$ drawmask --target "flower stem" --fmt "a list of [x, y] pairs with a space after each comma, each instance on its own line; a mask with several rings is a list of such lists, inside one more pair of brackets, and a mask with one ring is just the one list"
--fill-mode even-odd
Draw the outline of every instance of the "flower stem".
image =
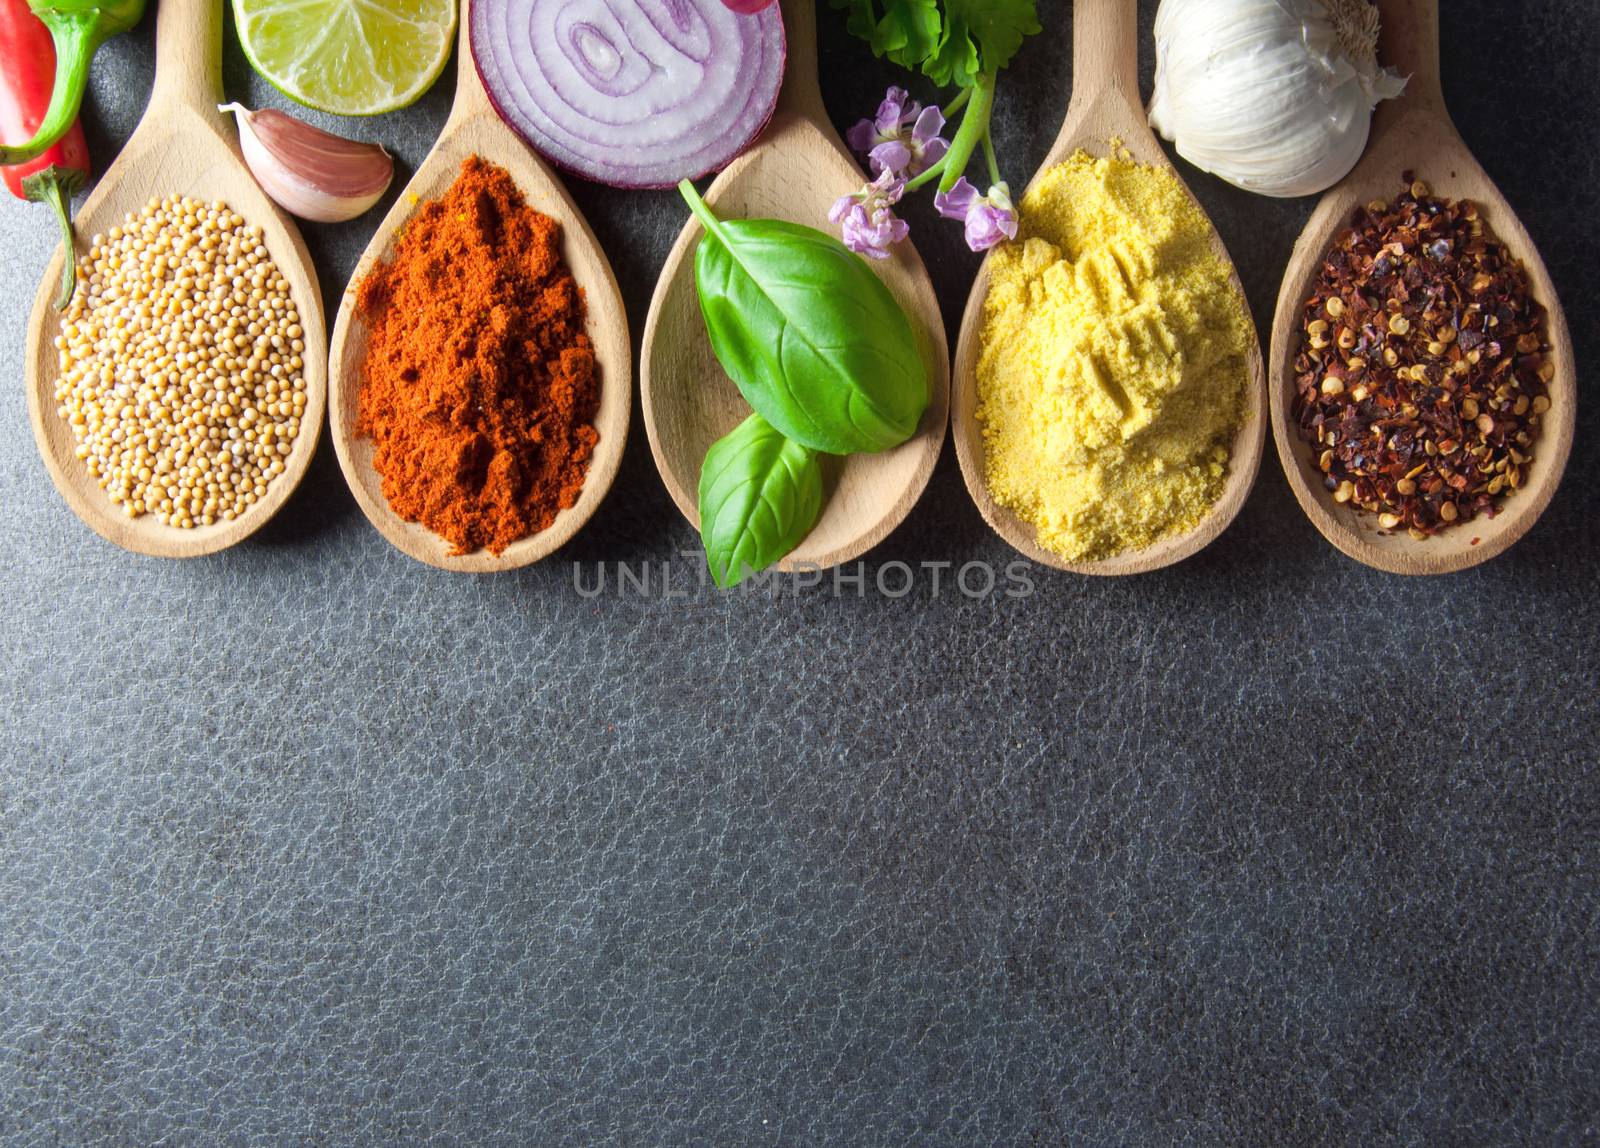
[[990, 71], [978, 75], [974, 81], [970, 103], [966, 109], [959, 128], [945, 157], [944, 172], [939, 185], [939, 191], [947, 192], [964, 173], [979, 142], [987, 136], [992, 112], [996, 76]]
[[928, 183], [943, 172], [948, 162], [949, 152], [944, 156], [907, 182], [904, 189], [907, 193], [914, 191]]
[[961, 90], [959, 94], [942, 109], [941, 113], [947, 121], [967, 103], [972, 93], [972, 88], [968, 87]]
[[992, 138], [992, 132], [986, 130], [981, 140], [990, 177], [990, 185], [994, 186], [1002, 182]]

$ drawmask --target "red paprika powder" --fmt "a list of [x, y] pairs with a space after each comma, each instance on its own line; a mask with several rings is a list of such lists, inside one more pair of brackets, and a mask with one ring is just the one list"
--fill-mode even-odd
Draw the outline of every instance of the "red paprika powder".
[[369, 329], [356, 431], [375, 442], [373, 461], [389, 504], [400, 517], [422, 524], [451, 543], [454, 556], [485, 548], [497, 555], [513, 542], [551, 526], [560, 511], [575, 505], [599, 439], [594, 425], [600, 389], [592, 345], [584, 331], [585, 297], [559, 254], [560, 224], [527, 206], [510, 173], [474, 155], [442, 198], [421, 204], [401, 233], [392, 262], [378, 265], [358, 286], [357, 309]]

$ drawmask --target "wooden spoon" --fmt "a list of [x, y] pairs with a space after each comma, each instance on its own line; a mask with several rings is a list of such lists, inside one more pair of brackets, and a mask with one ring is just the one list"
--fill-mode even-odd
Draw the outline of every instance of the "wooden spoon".
[[[974, 282], [963, 317], [956, 362], [954, 398], [954, 432], [957, 454], [968, 489], [984, 518], [1007, 542], [1036, 562], [1064, 570], [1093, 575], [1130, 575], [1169, 566], [1195, 554], [1221, 534], [1242, 508], [1257, 474], [1264, 443], [1266, 410], [1262, 356], [1253, 336], [1247, 358], [1251, 405], [1232, 445], [1227, 479], [1222, 495], [1207, 515], [1191, 531], [1161, 539], [1147, 547], [1088, 562], [1070, 561], [1038, 544], [1035, 528], [992, 499], [987, 487], [985, 445], [976, 412], [978, 401], [977, 366], [990, 278], [987, 259]], [[1137, 0], [1075, 0], [1073, 93], [1062, 129], [1034, 179], [1080, 150], [1103, 157], [1114, 137], [1138, 163], [1175, 170], [1148, 127], [1138, 88]], [[1219, 236], [1212, 232], [1212, 247], [1229, 269], [1234, 266]], [[1231, 281], [1243, 296], [1235, 270]]]
[[[356, 268], [339, 308], [332, 341], [330, 424], [339, 463], [356, 500], [373, 525], [398, 549], [417, 560], [449, 570], [477, 573], [511, 570], [538, 562], [566, 543], [593, 515], [614, 481], [625, 447], [631, 407], [632, 365], [629, 329], [620, 291], [608, 260], [575, 202], [554, 174], [497, 115], [478, 76], [469, 44], [469, 1], [462, 0], [457, 51], [457, 89], [452, 111], [435, 145], [378, 228]], [[422, 525], [404, 520], [391, 509], [372, 461], [374, 443], [355, 434], [368, 328], [354, 306], [359, 284], [380, 260], [393, 259], [396, 235], [422, 201], [441, 197], [457, 178], [462, 162], [475, 154], [511, 173], [529, 206], [555, 219], [561, 226], [563, 256], [587, 302], [587, 331], [593, 343], [601, 381], [600, 407], [595, 420], [599, 441], [577, 504], [560, 512], [549, 528], [514, 543], [497, 556], [484, 550], [452, 558], [450, 543]]]
[[164, 525], [151, 514], [129, 519], [103, 492], [74, 453], [76, 444], [67, 425], [57, 414], [54, 388], [59, 372], [54, 342], [62, 325], [53, 305], [61, 270], [61, 254], [53, 260], [39, 288], [29, 328], [26, 355], [30, 416], [39, 450], [56, 486], [76, 514], [97, 533], [128, 550], [159, 557], [190, 558], [230, 547], [264, 525], [287, 500], [303, 476], [316, 450], [326, 399], [325, 327], [317, 275], [297, 228], [260, 189], [243, 162], [231, 116], [216, 111], [222, 95], [221, 72], [222, 0], [163, 0], [157, 11], [157, 72], [150, 102], [137, 129], [76, 216], [79, 237], [104, 233], [155, 198], [179, 193], [204, 201], [223, 200], [249, 223], [260, 227], [269, 253], [287, 282], [304, 331], [303, 373], [308, 401], [285, 470], [268, 485], [266, 495], [236, 519], [186, 530]]
[[[1445, 107], [1440, 80], [1437, 0], [1381, 0], [1382, 31], [1379, 59], [1410, 77], [1404, 96], [1379, 106], [1365, 158], [1347, 178], [1324, 196], [1299, 238], [1280, 292], [1271, 343], [1271, 416], [1279, 458], [1300, 505], [1325, 537], [1347, 555], [1378, 569], [1401, 574], [1437, 574], [1468, 568], [1501, 553], [1526, 533], [1551, 501], [1570, 453], [1575, 424], [1576, 378], [1570, 333], [1552, 281], [1528, 233], [1458, 134]], [[1552, 406], [1543, 417], [1525, 485], [1505, 499], [1502, 510], [1493, 519], [1481, 516], [1419, 543], [1404, 532], [1383, 534], [1375, 517], [1333, 502], [1313, 466], [1309, 446], [1301, 439], [1291, 413], [1295, 395], [1294, 360], [1299, 350], [1301, 309], [1324, 256], [1338, 231], [1348, 226], [1358, 205], [1395, 197], [1408, 170], [1439, 196], [1474, 201], [1486, 226], [1527, 269], [1533, 295], [1548, 311], [1548, 339], [1556, 373], [1548, 388]]]
[[[812, 532], [774, 569], [829, 568], [854, 559], [875, 545], [903, 521], [927, 484], [942, 446], [947, 421], [949, 368], [946, 335], [936, 296], [921, 260], [910, 242], [901, 242], [890, 259], [871, 264], [907, 313], [930, 380], [930, 403], [912, 439], [889, 451], [828, 460], [824, 508]], [[751, 410], [713, 355], [698, 303], [693, 257], [702, 229], [691, 218], [669, 254], [653, 297], [644, 336], [640, 370], [643, 410], [652, 453], [666, 487], [685, 518], [699, 528], [698, 483], [708, 448], [747, 417]], [[776, 113], [758, 143], [720, 173], [703, 198], [723, 218], [777, 218], [835, 232], [826, 215], [837, 198], [863, 185], [866, 175], [830, 126], [818, 85], [815, 15], [813, 0], [781, 0], [787, 40], [787, 72]]]

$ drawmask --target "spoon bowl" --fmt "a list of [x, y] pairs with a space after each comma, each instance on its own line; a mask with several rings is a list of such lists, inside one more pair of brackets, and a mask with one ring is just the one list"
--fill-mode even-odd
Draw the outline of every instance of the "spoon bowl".
[[[944, 325], [927, 271], [909, 241], [894, 245], [892, 258], [871, 264], [909, 318], [929, 380], [930, 402], [912, 438], [887, 452], [824, 459], [825, 504], [817, 524], [795, 550], [773, 566], [776, 570], [825, 569], [853, 560], [877, 544], [904, 520], [925, 488], [942, 446], [948, 418], [949, 362]], [[642, 405], [652, 453], [664, 483], [682, 514], [699, 529], [698, 486], [703, 461], [710, 447], [748, 416], [750, 409], [715, 357], [699, 310], [693, 256], [703, 229], [691, 218], [670, 251], [653, 297], [644, 336], [641, 366]], [[817, 82], [815, 17], [811, 0], [781, 0], [788, 45], [785, 83], [774, 118], [755, 146], [731, 163], [708, 188], [703, 199], [723, 218], [780, 218], [832, 233], [826, 213], [838, 197], [859, 187], [867, 178], [829, 125]]]
[[[1248, 351], [1249, 407], [1231, 445], [1227, 479], [1221, 496], [1202, 520], [1186, 533], [1167, 536], [1144, 548], [1126, 551], [1095, 561], [1072, 561], [1039, 545], [1035, 528], [995, 500], [987, 490], [987, 462], [981, 422], [977, 419], [978, 395], [977, 372], [985, 304], [990, 288], [990, 270], [987, 258], [978, 271], [963, 315], [954, 374], [953, 417], [956, 450], [967, 489], [986, 521], [1011, 546], [1039, 564], [1077, 573], [1110, 576], [1138, 574], [1169, 566], [1197, 553], [1223, 532], [1241, 509], [1257, 476], [1265, 438], [1266, 416], [1265, 378], [1261, 352], [1253, 336]], [[1096, 156], [1107, 155], [1114, 140], [1138, 163], [1171, 171], [1193, 198], [1148, 127], [1139, 98], [1137, 68], [1137, 5], [1131, 0], [1076, 0], [1074, 7], [1074, 93], [1062, 128], [1033, 181], [1080, 150]], [[1234, 289], [1244, 298], [1236, 270], [1220, 237], [1212, 230], [1211, 243], [1215, 253], [1231, 271]]]
[[26, 359], [30, 417], [39, 451], [58, 490], [79, 518], [98, 534], [127, 550], [157, 557], [188, 558], [213, 553], [237, 543], [264, 525], [285, 503], [306, 472], [318, 442], [327, 395], [324, 316], [316, 272], [297, 228], [260, 189], [244, 163], [230, 117], [215, 110], [221, 98], [222, 0], [163, 0], [157, 11], [157, 75], [148, 108], [132, 137], [76, 215], [79, 236], [102, 234], [142, 209], [153, 196], [186, 195], [205, 202], [221, 200], [248, 222], [261, 228], [268, 252], [287, 283], [304, 332], [303, 374], [308, 402], [283, 473], [268, 483], [266, 495], [236, 519], [185, 530], [162, 524], [150, 513], [131, 519], [112, 503], [74, 453], [76, 443], [67, 424], [58, 416], [54, 390], [59, 371], [54, 343], [62, 324], [53, 304], [64, 254], [54, 257], [39, 288], [28, 329]]
[[[457, 88], [453, 109], [436, 143], [376, 231], [350, 279], [336, 319], [331, 350], [330, 425], [339, 464], [361, 509], [384, 537], [400, 551], [427, 564], [458, 572], [481, 573], [511, 570], [538, 562], [566, 543], [595, 513], [615, 479], [626, 443], [631, 404], [632, 370], [630, 334], [620, 292], [609, 262], [578, 207], [556, 176], [498, 117], [476, 72], [468, 39], [469, 3], [463, 0], [459, 17]], [[382, 479], [373, 466], [374, 443], [356, 434], [362, 373], [368, 338], [367, 325], [355, 307], [359, 284], [380, 261], [392, 259], [397, 235], [422, 201], [440, 198], [454, 183], [463, 162], [474, 154], [510, 172], [529, 206], [560, 223], [562, 256], [587, 301], [587, 333], [593, 344], [602, 391], [594, 425], [600, 437], [576, 505], [561, 511], [549, 528], [514, 542], [498, 555], [485, 550], [452, 557], [450, 543], [430, 530], [397, 515], [382, 492]]]
[[[1343, 553], [1377, 569], [1400, 574], [1439, 574], [1470, 568], [1503, 552], [1531, 528], [1554, 495], [1570, 452], [1575, 424], [1576, 378], [1570, 334], [1554, 286], [1532, 240], [1498, 189], [1472, 156], [1448, 115], [1439, 82], [1438, 0], [1381, 0], [1381, 60], [1410, 76], [1405, 94], [1378, 107], [1366, 155], [1348, 177], [1323, 197], [1298, 240], [1280, 292], [1271, 342], [1271, 418], [1279, 458], [1297, 500], [1318, 530]], [[1425, 541], [1381, 531], [1376, 517], [1334, 502], [1314, 467], [1310, 446], [1301, 439], [1292, 413], [1296, 390], [1293, 365], [1300, 347], [1300, 316], [1324, 256], [1359, 205], [1393, 198], [1409, 170], [1437, 196], [1474, 201], [1487, 227], [1526, 268], [1534, 297], [1546, 308], [1548, 341], [1557, 373], [1547, 387], [1552, 404], [1542, 421], [1526, 483], [1504, 500], [1499, 514], [1459, 524]]]

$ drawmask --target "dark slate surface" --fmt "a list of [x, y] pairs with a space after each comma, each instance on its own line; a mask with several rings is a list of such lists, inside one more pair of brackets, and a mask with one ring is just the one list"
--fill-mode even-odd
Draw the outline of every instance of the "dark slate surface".
[[[326, 444], [300, 494], [256, 542], [186, 565], [131, 557], [89, 534], [52, 490], [27, 428], [20, 360], [27, 302], [53, 238], [45, 217], [6, 201], [0, 406], [0, 697], [0, 1134], [14, 1145], [380, 1144], [1574, 1144], [1600, 1141], [1596, 599], [1596, 404], [1585, 403], [1568, 481], [1538, 529], [1487, 569], [1428, 582], [1379, 576], [1337, 555], [1301, 516], [1273, 459], [1239, 522], [1204, 555], [1166, 573], [1117, 583], [1035, 572], [1032, 598], [971, 600], [921, 580], [910, 597], [578, 596], [572, 563], [664, 561], [695, 543], [658, 481], [640, 428], [610, 501], [576, 543], [540, 568], [488, 580], [430, 571], [392, 552], [355, 508]], [[1524, 215], [1566, 299], [1583, 367], [1600, 360], [1599, 13], [1590, 0], [1514, 4], [1446, 4], [1446, 89], [1466, 137]], [[1001, 152], [1018, 184], [1044, 152], [1069, 96], [1067, 4], [1044, 0], [1049, 31], [1028, 46], [1002, 91]], [[670, 194], [623, 194], [578, 183], [573, 190], [614, 257], [637, 331], [683, 206]], [[968, 502], [949, 449], [924, 500], [869, 564], [1011, 560]], [[1307, 204], [1258, 201], [1186, 171], [1232, 248], [1262, 323]], [[151, 20], [104, 51], [87, 116], [102, 164], [133, 125], [151, 76]], [[865, 111], [891, 77], [824, 17], [830, 108], [841, 126]], [[416, 164], [445, 116], [448, 82], [405, 115], [353, 125]], [[918, 232], [953, 329], [975, 261], [919, 208]], [[306, 229], [333, 303], [371, 225]], [[230, 46], [229, 94], [269, 100]]]

